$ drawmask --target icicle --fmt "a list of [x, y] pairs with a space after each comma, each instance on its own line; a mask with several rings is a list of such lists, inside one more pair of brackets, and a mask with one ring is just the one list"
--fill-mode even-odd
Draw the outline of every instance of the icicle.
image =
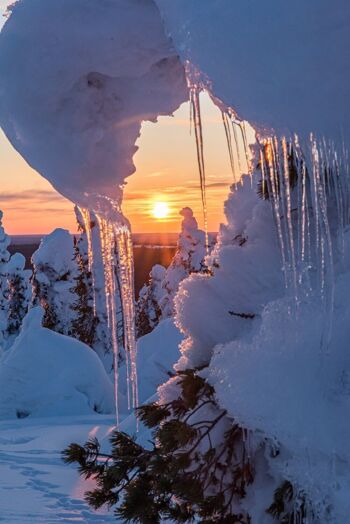
[[251, 183], [251, 185], [253, 181], [252, 176], [252, 172], [250, 164], [249, 153], [249, 148], [247, 139], [245, 122], [240, 120], [237, 124], [239, 127], [241, 131], [244, 149], [246, 162], [247, 167], [247, 171], [250, 175]]
[[288, 233], [288, 236], [291, 260], [290, 260], [292, 276], [294, 292], [294, 297], [296, 302], [298, 301], [297, 278], [296, 261], [294, 241], [293, 227], [291, 211], [291, 195], [290, 182], [289, 163], [288, 156], [287, 143], [285, 138], [283, 138], [282, 141], [283, 162], [284, 166], [283, 170], [284, 176], [284, 189], [286, 201], [286, 214], [285, 218], [287, 222], [286, 228]]
[[322, 245], [321, 247], [321, 267], [320, 271], [321, 283], [321, 294], [324, 287], [324, 268], [322, 267], [325, 263], [324, 245], [327, 245], [328, 266], [327, 264], [328, 274], [328, 283], [327, 287], [329, 294], [326, 306], [326, 321], [324, 334], [326, 338], [326, 349], [328, 350], [332, 330], [334, 301], [334, 273], [333, 248], [328, 216], [327, 203], [327, 199], [324, 180], [321, 179], [320, 167], [323, 167], [322, 175], [324, 178], [327, 168], [329, 173], [329, 166], [324, 166], [320, 159], [321, 156], [317, 144], [316, 140], [312, 137], [311, 147], [313, 168], [312, 170], [314, 182], [314, 186], [317, 194], [317, 205], [319, 206], [318, 219], [323, 219], [319, 227]]
[[243, 173], [242, 163], [241, 158], [241, 154], [240, 150], [238, 137], [237, 132], [237, 128], [236, 130], [237, 125], [235, 121], [235, 118], [233, 114], [230, 115], [231, 119], [231, 124], [233, 132], [233, 136], [234, 138], [236, 151], [238, 163], [240, 178]]
[[128, 402], [135, 408], [138, 404], [138, 390], [137, 367], [137, 350], [135, 326], [135, 313], [134, 280], [133, 249], [131, 233], [128, 226], [115, 224], [114, 228], [119, 264], [121, 295], [124, 323], [124, 328], [125, 350], [127, 365], [127, 376]]
[[84, 226], [88, 245], [88, 270], [91, 275], [93, 291], [93, 308], [94, 316], [96, 316], [96, 288], [95, 281], [94, 262], [94, 258], [92, 238], [91, 223], [91, 216], [89, 210], [80, 207], [79, 209], [84, 222]]
[[196, 142], [198, 165], [199, 169], [201, 193], [204, 221], [205, 239], [207, 254], [209, 253], [208, 221], [207, 212], [206, 189], [206, 180], [204, 156], [203, 134], [200, 103], [200, 88], [197, 84], [193, 83], [190, 86], [190, 102], [192, 106], [193, 117]]
[[260, 162], [262, 177], [262, 195], [264, 199], [266, 192], [266, 173], [264, 156], [261, 147], [259, 152], [260, 156]]
[[282, 261], [282, 265], [285, 279], [285, 285], [288, 289], [287, 269], [285, 248], [285, 244], [284, 240], [282, 227], [281, 222], [280, 210], [279, 197], [278, 190], [276, 186], [276, 174], [274, 158], [273, 151], [273, 142], [271, 138], [265, 142], [264, 149], [264, 155], [266, 159], [267, 163], [269, 180], [269, 195], [271, 196], [275, 219], [279, 242]]
[[233, 178], [236, 185], [237, 183], [236, 171], [235, 167], [233, 151], [232, 144], [232, 139], [231, 132], [229, 124], [228, 115], [223, 110], [222, 113], [222, 117], [225, 133], [228, 149], [230, 161], [231, 169], [233, 176]]
[[115, 245], [113, 225], [109, 221], [99, 216], [98, 216], [99, 227], [100, 229], [101, 247], [104, 270], [105, 292], [106, 307], [108, 323], [110, 330], [113, 353], [114, 379], [115, 406], [116, 412], [117, 424], [119, 424], [118, 388], [119, 378], [119, 353], [117, 331], [116, 298], [116, 284], [115, 275], [114, 252]]

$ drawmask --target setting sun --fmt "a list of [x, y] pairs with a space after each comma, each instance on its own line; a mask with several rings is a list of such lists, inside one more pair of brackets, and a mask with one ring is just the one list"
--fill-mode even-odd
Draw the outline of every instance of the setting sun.
[[152, 213], [154, 217], [158, 219], [162, 219], [167, 218], [170, 212], [170, 210], [168, 204], [164, 202], [156, 202], [153, 207], [152, 209]]

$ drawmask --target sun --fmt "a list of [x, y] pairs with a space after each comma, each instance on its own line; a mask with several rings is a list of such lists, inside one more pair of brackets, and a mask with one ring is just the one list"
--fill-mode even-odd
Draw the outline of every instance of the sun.
[[153, 204], [152, 213], [155, 219], [163, 219], [167, 218], [170, 212], [169, 205], [165, 202], [157, 202]]

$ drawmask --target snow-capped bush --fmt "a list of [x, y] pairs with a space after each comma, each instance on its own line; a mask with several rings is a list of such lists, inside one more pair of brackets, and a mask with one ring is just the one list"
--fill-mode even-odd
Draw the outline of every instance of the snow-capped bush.
[[25, 317], [20, 334], [9, 351], [5, 355], [0, 363], [0, 418], [7, 418], [33, 416], [45, 416], [79, 414], [84, 414], [96, 411], [100, 413], [111, 413], [114, 409], [113, 387], [97, 355], [87, 346], [76, 340], [57, 333], [42, 326], [44, 310], [40, 307], [33, 307]]

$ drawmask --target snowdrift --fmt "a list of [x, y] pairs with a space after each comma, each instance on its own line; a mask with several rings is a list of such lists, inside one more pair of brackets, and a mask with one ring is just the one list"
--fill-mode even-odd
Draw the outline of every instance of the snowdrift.
[[30, 310], [26, 317], [20, 334], [9, 351], [3, 358], [0, 364], [0, 418], [10, 418], [32, 416], [50, 416], [80, 414], [87, 414], [92, 412], [109, 413], [114, 412], [114, 404], [113, 387], [97, 355], [87, 346], [76, 340], [56, 333], [41, 326], [43, 314], [42, 308], [38, 307]]
[[173, 371], [173, 367], [180, 355], [179, 346], [183, 338], [183, 336], [174, 324], [173, 319], [165, 319], [159, 323], [151, 333], [143, 337], [138, 340], [138, 359], [137, 364], [140, 371], [139, 382], [139, 396], [140, 404], [146, 403], [156, 392], [158, 387], [165, 382]]

